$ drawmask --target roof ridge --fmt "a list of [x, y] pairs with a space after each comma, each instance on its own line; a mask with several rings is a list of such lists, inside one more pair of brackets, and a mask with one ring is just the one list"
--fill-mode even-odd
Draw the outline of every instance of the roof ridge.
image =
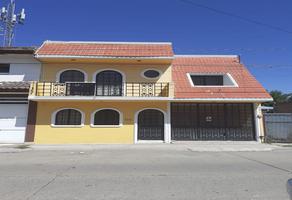
[[172, 43], [170, 42], [131, 42], [123, 41], [125, 42], [119, 41], [115, 41], [117, 42], [111, 41], [55, 41], [47, 40], [43, 43], [57, 43], [80, 44], [125, 44], [142, 45], [172, 45]]

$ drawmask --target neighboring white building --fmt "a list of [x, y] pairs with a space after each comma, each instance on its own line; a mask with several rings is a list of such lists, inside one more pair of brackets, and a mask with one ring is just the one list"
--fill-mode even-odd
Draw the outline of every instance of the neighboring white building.
[[26, 124], [27, 126], [28, 101], [27, 99], [29, 90], [29, 81], [35, 81], [39, 80], [40, 73], [41, 69], [41, 64], [34, 57], [34, 48], [26, 47], [14, 47], [10, 48], [0, 48], [0, 119], [0, 143], [24, 143]]

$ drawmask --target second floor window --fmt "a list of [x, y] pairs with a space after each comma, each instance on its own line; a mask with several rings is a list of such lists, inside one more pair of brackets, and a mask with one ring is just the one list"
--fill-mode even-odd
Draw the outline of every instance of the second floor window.
[[10, 70], [10, 64], [0, 64], [0, 74], [9, 74]]
[[122, 74], [116, 71], [110, 70], [104, 70], [106, 71], [99, 72], [96, 76], [96, 86], [97, 84], [96, 95], [99, 96], [122, 96], [123, 86], [123, 78]]
[[223, 86], [223, 75], [190, 75], [192, 81], [194, 86]]
[[144, 70], [143, 75], [144, 77], [150, 79], [154, 79], [159, 78], [160, 74], [160, 72], [156, 70], [152, 69], [149, 69], [145, 71]]
[[76, 70], [65, 70], [67, 71], [63, 71], [60, 75], [59, 82], [63, 83], [68, 82], [84, 82], [85, 80], [85, 76], [83, 72]]

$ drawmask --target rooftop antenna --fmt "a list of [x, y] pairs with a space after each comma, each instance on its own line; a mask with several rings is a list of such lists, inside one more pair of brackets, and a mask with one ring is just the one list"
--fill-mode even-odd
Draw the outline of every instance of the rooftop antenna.
[[12, 45], [14, 34], [14, 30], [16, 25], [19, 24], [23, 25], [25, 20], [25, 11], [23, 8], [19, 14], [15, 14], [15, 9], [16, 5], [15, 0], [10, 0], [10, 2], [7, 7], [2, 7], [0, 11], [0, 20], [2, 27], [1, 26], [1, 31], [3, 31], [4, 40], [3, 45], [5, 47], [11, 47]]

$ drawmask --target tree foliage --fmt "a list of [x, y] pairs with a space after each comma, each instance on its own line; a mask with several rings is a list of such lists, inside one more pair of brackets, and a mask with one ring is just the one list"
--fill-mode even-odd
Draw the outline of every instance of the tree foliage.
[[272, 106], [278, 103], [292, 102], [292, 93], [283, 93], [282, 91], [276, 90], [272, 90], [274, 91], [270, 91], [270, 95], [273, 97], [274, 101], [270, 103], [264, 104], [267, 106]]

